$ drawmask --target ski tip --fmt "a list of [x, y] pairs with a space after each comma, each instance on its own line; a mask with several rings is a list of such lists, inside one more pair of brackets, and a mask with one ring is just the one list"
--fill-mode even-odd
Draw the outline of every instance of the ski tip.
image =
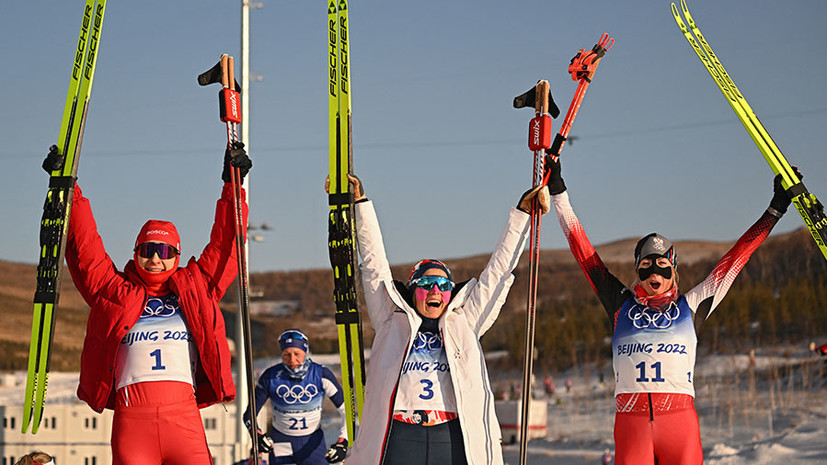
[[677, 7], [677, 6], [673, 1], [671, 4], [671, 8], [674, 19], [675, 17], [678, 21], [680, 18], [679, 13]]
[[694, 24], [694, 21], [689, 11], [688, 7], [686, 3], [686, 0], [681, 0], [681, 9], [687, 21], [690, 25]]

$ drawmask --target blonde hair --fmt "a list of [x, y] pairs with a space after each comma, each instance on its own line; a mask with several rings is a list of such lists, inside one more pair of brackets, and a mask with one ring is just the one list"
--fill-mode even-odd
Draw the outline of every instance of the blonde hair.
[[52, 463], [53, 457], [43, 452], [39, 451], [34, 451], [20, 458], [14, 465], [28, 465], [43, 464]]

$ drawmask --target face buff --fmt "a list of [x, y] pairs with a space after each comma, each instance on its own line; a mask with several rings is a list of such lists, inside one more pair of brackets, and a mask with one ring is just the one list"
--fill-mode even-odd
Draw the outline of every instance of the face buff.
[[662, 267], [658, 265], [654, 259], [652, 263], [648, 268], [642, 268], [638, 269], [638, 276], [640, 281], [644, 281], [649, 278], [653, 274], [657, 274], [663, 277], [668, 280], [672, 278], [672, 268], [668, 266], [669, 267]]

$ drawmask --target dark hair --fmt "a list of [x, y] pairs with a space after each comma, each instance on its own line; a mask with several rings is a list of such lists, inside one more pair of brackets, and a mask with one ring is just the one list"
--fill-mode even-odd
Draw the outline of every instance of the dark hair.
[[39, 451], [33, 451], [28, 454], [20, 458], [14, 465], [25, 465], [44, 464], [48, 463], [53, 460], [53, 457], [43, 452]]

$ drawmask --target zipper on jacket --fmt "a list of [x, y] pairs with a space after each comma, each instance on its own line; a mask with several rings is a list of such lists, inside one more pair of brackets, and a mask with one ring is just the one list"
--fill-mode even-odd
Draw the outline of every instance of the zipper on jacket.
[[391, 427], [393, 420], [393, 411], [398, 390], [399, 381], [400, 381], [404, 364], [411, 348], [412, 343], [409, 339], [409, 343], [404, 353], [401, 364], [399, 368], [397, 378], [389, 404], [388, 417], [388, 422], [386, 426], [384, 438], [380, 456], [381, 456], [380, 464], [383, 464], [386, 458], [387, 448]]
[[650, 421], [654, 421], [654, 417], [652, 401], [652, 397], [651, 393], [647, 393], [648, 398], [649, 410], [650, 417]]
[[[463, 444], [465, 445], [470, 443], [466, 430], [463, 426], [463, 422], [462, 415], [459, 415], [461, 410], [460, 401], [462, 390], [457, 388], [452, 375], [452, 386], [457, 404], [458, 413], [457, 418], [459, 422], [463, 440]], [[446, 339], [445, 334], [452, 335], [446, 332], [444, 327], [440, 329], [443, 339], [443, 348], [446, 352], [446, 357], [449, 361], [449, 368], [451, 358], [458, 359], [459, 355], [458, 351], [459, 345], [452, 336], [451, 343], [453, 346], [453, 354], [449, 356], [445, 343]], [[491, 457], [492, 453], [493, 441], [490, 436], [487, 420], [484, 428], [486, 431], [486, 441], [485, 448], [487, 457]], [[491, 389], [483, 383], [483, 391]], [[468, 457], [468, 449], [466, 446], [466, 461]], [[484, 419], [489, 418], [486, 412]], [[485, 372], [488, 367], [483, 367]], [[486, 393], [483, 398], [487, 397]]]

